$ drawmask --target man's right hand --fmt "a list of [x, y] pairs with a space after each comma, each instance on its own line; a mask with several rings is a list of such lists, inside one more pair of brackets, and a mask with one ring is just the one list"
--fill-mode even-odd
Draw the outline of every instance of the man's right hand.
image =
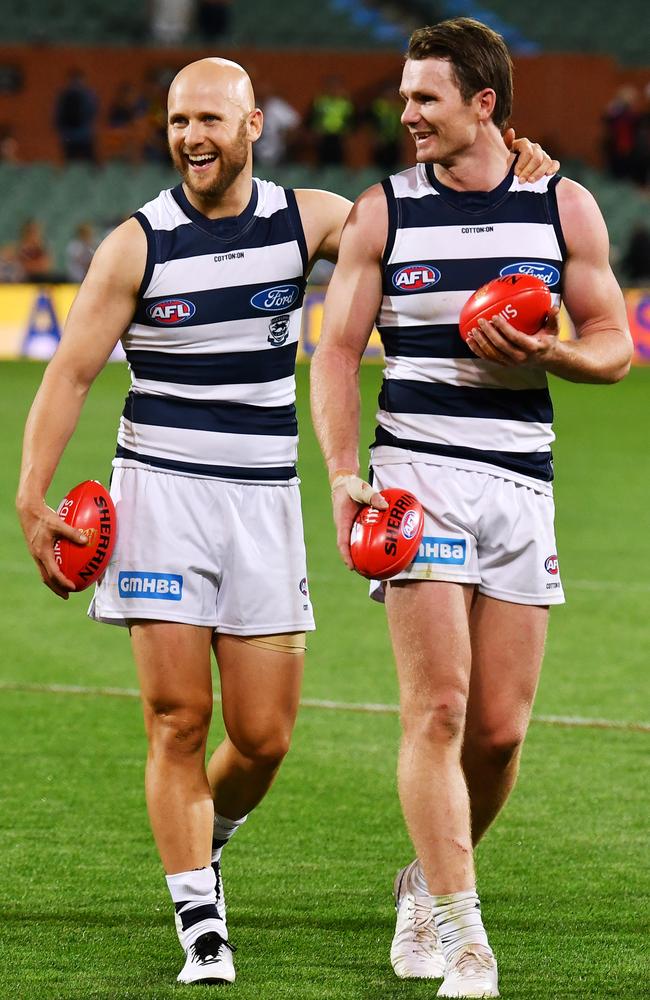
[[74, 583], [61, 572], [55, 558], [54, 543], [59, 538], [65, 538], [78, 545], [86, 545], [88, 540], [82, 532], [68, 525], [49, 507], [45, 503], [23, 501], [19, 498], [16, 505], [22, 529], [30, 552], [36, 564], [43, 581], [57, 596], [67, 600], [70, 592], [76, 589]]
[[382, 495], [367, 482], [352, 472], [344, 470], [336, 472], [331, 483], [333, 510], [333, 514], [337, 532], [337, 546], [344, 562], [350, 570], [355, 570], [350, 553], [350, 536], [352, 525], [361, 505], [369, 505], [380, 510], [386, 509], [388, 505]]

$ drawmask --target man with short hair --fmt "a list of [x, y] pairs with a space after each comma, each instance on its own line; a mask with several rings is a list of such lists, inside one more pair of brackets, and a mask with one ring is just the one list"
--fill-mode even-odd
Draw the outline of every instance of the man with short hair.
[[[541, 666], [549, 605], [563, 603], [553, 526], [551, 405], [546, 373], [577, 382], [616, 382], [627, 373], [632, 352], [622, 295], [609, 266], [607, 231], [592, 195], [570, 180], [544, 177], [525, 188], [515, 174], [514, 157], [502, 139], [512, 106], [512, 66], [503, 38], [473, 19], [456, 18], [413, 33], [402, 77], [403, 121], [415, 141], [417, 165], [373, 186], [358, 199], [347, 221], [325, 307], [324, 330], [312, 363], [312, 415], [331, 478], [338, 547], [350, 569], [350, 528], [361, 501], [385, 508], [380, 489], [400, 486], [418, 495], [425, 509], [424, 539], [415, 561], [385, 585], [372, 584], [372, 596], [385, 601], [400, 686], [402, 736], [397, 774], [402, 808], [418, 858], [399, 872], [395, 884], [397, 920], [390, 958], [398, 977], [444, 977], [439, 997], [498, 997], [497, 967], [482, 921], [472, 849], [503, 806], [513, 786]], [[551, 288], [555, 306], [537, 335], [521, 334], [500, 315], [478, 323], [465, 344], [459, 336], [458, 319], [462, 305], [476, 288], [496, 276], [526, 270], [532, 262]], [[387, 356], [368, 486], [358, 475], [358, 366], [375, 321]], [[577, 329], [576, 341], [558, 339], [560, 293]], [[409, 284], [396, 278], [424, 265], [429, 279]]]
[[[220, 868], [221, 850], [269, 789], [288, 750], [298, 706], [306, 636], [314, 627], [308, 591], [296, 461], [295, 362], [306, 276], [315, 257], [334, 259], [350, 202], [326, 191], [287, 189], [252, 176], [252, 146], [261, 133], [262, 121], [246, 71], [228, 59], [210, 58], [189, 64], [172, 81], [168, 103], [168, 145], [183, 183], [155, 198], [109, 236], [97, 250], [69, 317], [60, 346], [47, 370], [28, 418], [17, 506], [28, 544], [45, 583], [63, 599], [75, 588], [54, 562], [53, 543], [58, 536], [82, 543], [83, 538], [45, 505], [44, 498], [92, 383], [121, 338], [131, 369], [132, 386], [121, 417], [111, 489], [117, 507], [118, 537], [114, 554], [90, 606], [93, 619], [128, 627], [141, 687], [149, 749], [146, 773], [147, 804], [154, 837], [166, 874], [185, 957], [180, 983], [231, 982], [236, 978], [229, 941]], [[213, 706], [211, 652], [217, 659], [226, 736], [205, 767], [206, 742]], [[549, 157], [521, 139], [530, 170], [549, 168]], [[153, 584], [163, 576], [175, 582], [162, 591]]]

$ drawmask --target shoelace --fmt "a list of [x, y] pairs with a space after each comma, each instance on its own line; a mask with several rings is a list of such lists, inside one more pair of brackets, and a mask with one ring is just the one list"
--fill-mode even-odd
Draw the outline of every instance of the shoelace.
[[197, 939], [191, 947], [194, 958], [202, 965], [208, 964], [217, 960], [221, 948], [225, 946], [233, 952], [237, 949], [228, 941], [224, 940], [215, 930], [202, 935]]
[[409, 896], [407, 903], [409, 907], [409, 913], [413, 919], [415, 945], [412, 952], [426, 958], [432, 957], [438, 951], [438, 940], [430, 901], [425, 897]]
[[479, 975], [492, 972], [493, 968], [493, 957], [487, 953], [478, 951], [469, 946], [461, 951], [457, 959], [453, 959], [453, 967], [461, 973], [465, 973], [469, 972]]

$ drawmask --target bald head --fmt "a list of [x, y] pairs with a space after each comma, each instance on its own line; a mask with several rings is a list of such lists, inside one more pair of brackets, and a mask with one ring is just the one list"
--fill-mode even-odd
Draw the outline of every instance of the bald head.
[[217, 99], [222, 100], [238, 108], [245, 116], [255, 108], [254, 94], [250, 78], [242, 66], [230, 60], [216, 57], [197, 60], [181, 69], [172, 82], [169, 90], [168, 105], [170, 111], [179, 103], [183, 103], [191, 96], [195, 99], [206, 101]]
[[187, 193], [196, 198], [195, 207], [238, 214], [249, 201], [252, 181], [252, 145], [262, 132], [262, 111], [255, 108], [253, 90], [249, 76], [238, 63], [220, 58], [205, 58], [192, 63], [182, 69], [172, 81], [168, 98], [168, 140], [173, 163], [183, 178]]

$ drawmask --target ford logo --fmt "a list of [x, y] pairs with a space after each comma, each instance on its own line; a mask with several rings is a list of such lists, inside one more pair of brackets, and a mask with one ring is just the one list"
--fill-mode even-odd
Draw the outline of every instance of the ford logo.
[[515, 263], [502, 268], [500, 272], [500, 276], [515, 274], [523, 274], [530, 275], [540, 278], [549, 288], [559, 283], [560, 273], [558, 269], [549, 264], [533, 261], [524, 261]]
[[278, 312], [285, 311], [291, 307], [298, 299], [300, 291], [297, 285], [293, 284], [285, 284], [264, 289], [253, 296], [250, 301], [251, 305], [256, 309], [269, 312]]

